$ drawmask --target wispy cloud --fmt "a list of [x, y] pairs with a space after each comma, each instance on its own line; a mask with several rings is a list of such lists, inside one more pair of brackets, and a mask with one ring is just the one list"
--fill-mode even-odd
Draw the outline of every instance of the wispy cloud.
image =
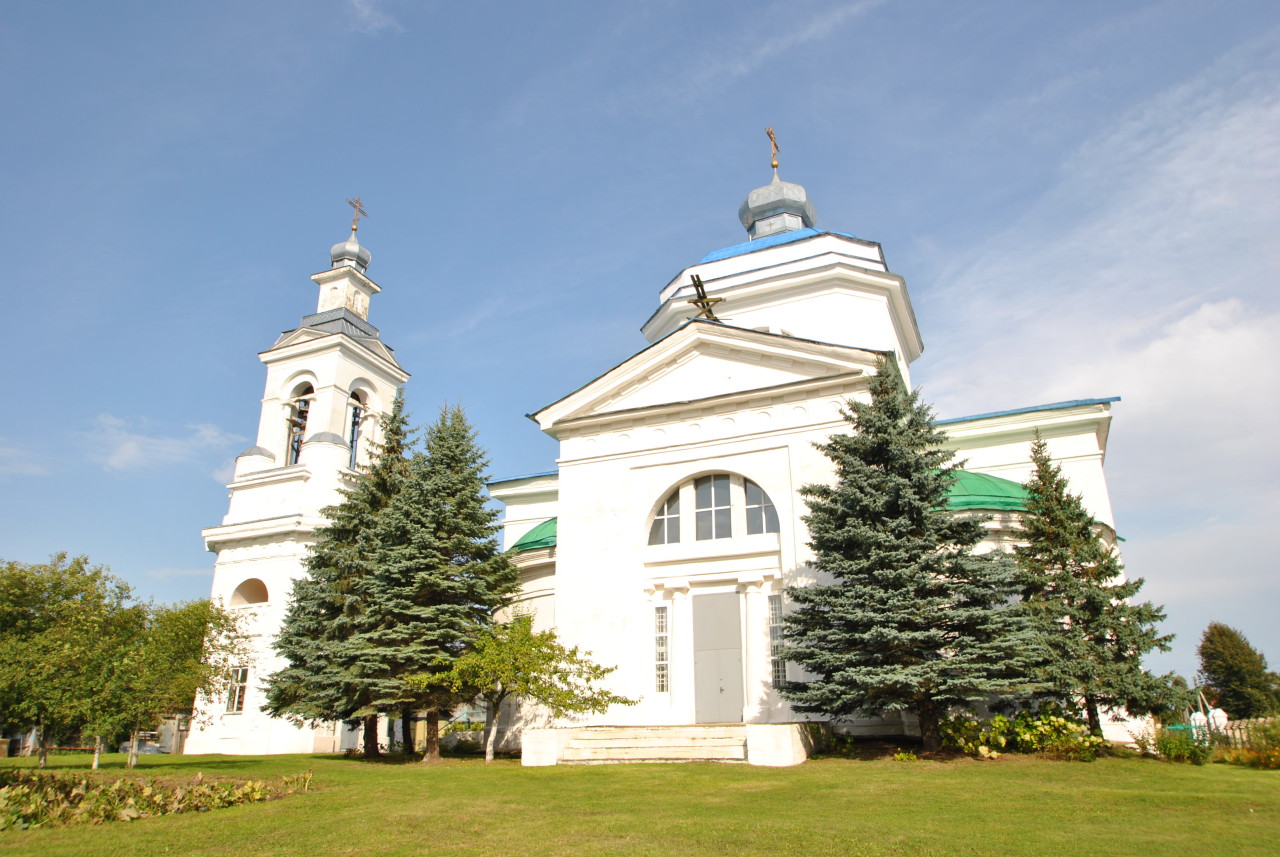
[[[1121, 394], [1107, 464], [1119, 530], [1129, 538], [1130, 569], [1148, 577], [1150, 594], [1178, 609], [1185, 652], [1196, 642], [1186, 637], [1211, 619], [1203, 596], [1206, 573], [1215, 575], [1219, 608], [1233, 601], [1241, 608], [1271, 586], [1271, 562], [1247, 545], [1269, 543], [1275, 515], [1280, 514], [1280, 455], [1271, 438], [1280, 415], [1280, 340], [1273, 334], [1280, 322], [1280, 254], [1274, 237], [1280, 233], [1280, 37], [1274, 32], [1231, 54], [1197, 77], [1150, 100], [1087, 142], [1061, 164], [1059, 182], [1001, 233], [954, 263], [929, 297], [929, 309], [941, 322], [928, 347], [943, 359], [922, 361], [917, 376], [944, 416], [1088, 396]], [[1228, 555], [1235, 564], [1229, 577], [1215, 570]]]
[[385, 30], [403, 30], [401, 24], [384, 9], [382, 0], [347, 0], [347, 5], [358, 29], [367, 34], [375, 34]]
[[[563, 60], [550, 73], [525, 81], [496, 117], [500, 125], [519, 124], [547, 113], [549, 102], [578, 105], [581, 82], [617, 77], [614, 85], [592, 89], [592, 108], [594, 113], [662, 112], [714, 96], [799, 48], [838, 35], [848, 24], [889, 1], [885, 0], [855, 0], [836, 4], [787, 0], [743, 17], [738, 25], [728, 19], [716, 31], [701, 33], [693, 46], [666, 32], [656, 41], [648, 28], [654, 23], [641, 7], [618, 20], [611, 29], [584, 43], [581, 53]], [[644, 53], [640, 46], [662, 45], [659, 52]]]
[[25, 448], [12, 444], [0, 437], [0, 480], [10, 476], [38, 476], [47, 474], [48, 470], [39, 460], [33, 452]]
[[192, 462], [203, 462], [212, 455], [224, 455], [230, 449], [245, 442], [244, 437], [229, 433], [214, 425], [202, 424], [190, 426], [187, 434], [180, 436], [166, 436], [147, 432], [145, 424], [136, 428], [126, 420], [104, 413], [98, 417], [95, 430], [82, 436], [89, 456], [109, 472], [128, 472]]

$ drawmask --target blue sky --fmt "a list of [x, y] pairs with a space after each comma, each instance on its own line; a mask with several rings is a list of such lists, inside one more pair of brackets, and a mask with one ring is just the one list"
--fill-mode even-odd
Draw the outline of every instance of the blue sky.
[[1107, 471], [1129, 571], [1147, 577], [1145, 595], [1167, 606], [1177, 648], [1151, 664], [1192, 674], [1195, 642], [1210, 619], [1236, 625], [1280, 666], [1279, 581], [1271, 536], [1280, 514], [1280, 454], [1274, 441], [1280, 381], [1280, 5], [1264, 2], [850, 2], [447, 3], [376, 0], [186, 3], [12, 3], [0, 28], [8, 123], [0, 142], [7, 200], [0, 206], [9, 326], [0, 346], [9, 381], [0, 440], [0, 557], [35, 562], [58, 550], [88, 554], [160, 601], [206, 596], [213, 563], [198, 534], [225, 514], [229, 465], [255, 432], [264, 372], [255, 355], [315, 306], [314, 274], [350, 220], [344, 198], [361, 195], [372, 215], [360, 232], [381, 287], [370, 316], [413, 376], [407, 396], [420, 422], [446, 400], [463, 402], [492, 456], [494, 477], [552, 469], [556, 445], [524, 417], [633, 353], [661, 286], [706, 252], [744, 239], [735, 211], [748, 190], [769, 180], [766, 124], [778, 129], [783, 178], [807, 185], [823, 226], [882, 242], [892, 270], [907, 278], [927, 348], [913, 375], [943, 417], [1084, 397], [1118, 395]]

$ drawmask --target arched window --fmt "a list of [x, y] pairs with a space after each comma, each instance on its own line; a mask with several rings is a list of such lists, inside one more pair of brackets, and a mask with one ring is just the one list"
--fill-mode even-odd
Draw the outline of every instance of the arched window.
[[[752, 481], [733, 474], [721, 473], [702, 476], [684, 483], [671, 493], [656, 510], [650, 526], [648, 544], [655, 545], [678, 543], [693, 533], [693, 540], [711, 540], [732, 538], [736, 535], [753, 535], [779, 532], [779, 518], [773, 503], [763, 489]], [[681, 527], [681, 518], [692, 517]]]
[[264, 603], [269, 600], [269, 594], [266, 585], [262, 580], [255, 578], [250, 578], [239, 584], [231, 595], [230, 606], [235, 607]]
[[674, 543], [680, 541], [680, 515], [679, 488], [667, 498], [659, 509], [650, 528], [649, 544], [659, 544]]
[[293, 465], [299, 462], [311, 404], [311, 398], [314, 394], [314, 389], [310, 384], [306, 384], [295, 391], [287, 421], [288, 439], [285, 465]]
[[350, 448], [349, 468], [353, 469], [357, 466], [359, 441], [361, 432], [361, 423], [365, 413], [365, 406], [359, 392], [351, 392], [349, 403], [350, 416], [348, 435], [348, 441]]

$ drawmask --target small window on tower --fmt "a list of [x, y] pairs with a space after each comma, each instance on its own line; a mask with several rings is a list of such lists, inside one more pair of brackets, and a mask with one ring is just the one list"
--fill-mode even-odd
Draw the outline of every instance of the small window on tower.
[[291, 404], [287, 423], [288, 433], [288, 439], [286, 459], [286, 465], [293, 465], [299, 463], [303, 443], [304, 443], [308, 417], [314, 390], [310, 384], [306, 384], [297, 391]]
[[352, 392], [350, 398], [350, 415], [348, 439], [350, 450], [349, 468], [355, 469], [358, 461], [358, 453], [362, 420], [365, 414], [364, 404], [358, 392]]

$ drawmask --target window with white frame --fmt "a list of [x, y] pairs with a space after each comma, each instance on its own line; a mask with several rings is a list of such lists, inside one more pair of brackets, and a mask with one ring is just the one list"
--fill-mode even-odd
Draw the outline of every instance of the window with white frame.
[[231, 679], [228, 693], [226, 711], [230, 713], [243, 713], [247, 688], [248, 670], [247, 666], [231, 669]]
[[773, 594], [768, 597], [770, 650], [771, 662], [771, 681], [774, 688], [780, 687], [786, 680], [786, 662], [780, 656], [783, 640], [782, 594]]
[[655, 511], [649, 527], [648, 545], [674, 544], [688, 538], [691, 532], [697, 541], [733, 538], [735, 534], [755, 535], [779, 532], [779, 516], [767, 493], [755, 482], [733, 474], [719, 473], [699, 477], [686, 482], [670, 493]]
[[730, 501], [730, 479], [728, 474], [716, 474], [695, 479], [695, 506], [696, 536], [698, 540], [720, 539], [732, 537], [732, 513]]
[[668, 606], [656, 606], [654, 614], [655, 668], [655, 691], [662, 693], [669, 692], [669, 637]]
[[777, 533], [779, 529], [779, 523], [776, 510], [768, 496], [756, 483], [744, 479], [745, 498], [746, 502], [746, 510], [747, 534]]
[[680, 542], [680, 501], [679, 490], [671, 494], [659, 508], [650, 527], [649, 544], [664, 544]]

